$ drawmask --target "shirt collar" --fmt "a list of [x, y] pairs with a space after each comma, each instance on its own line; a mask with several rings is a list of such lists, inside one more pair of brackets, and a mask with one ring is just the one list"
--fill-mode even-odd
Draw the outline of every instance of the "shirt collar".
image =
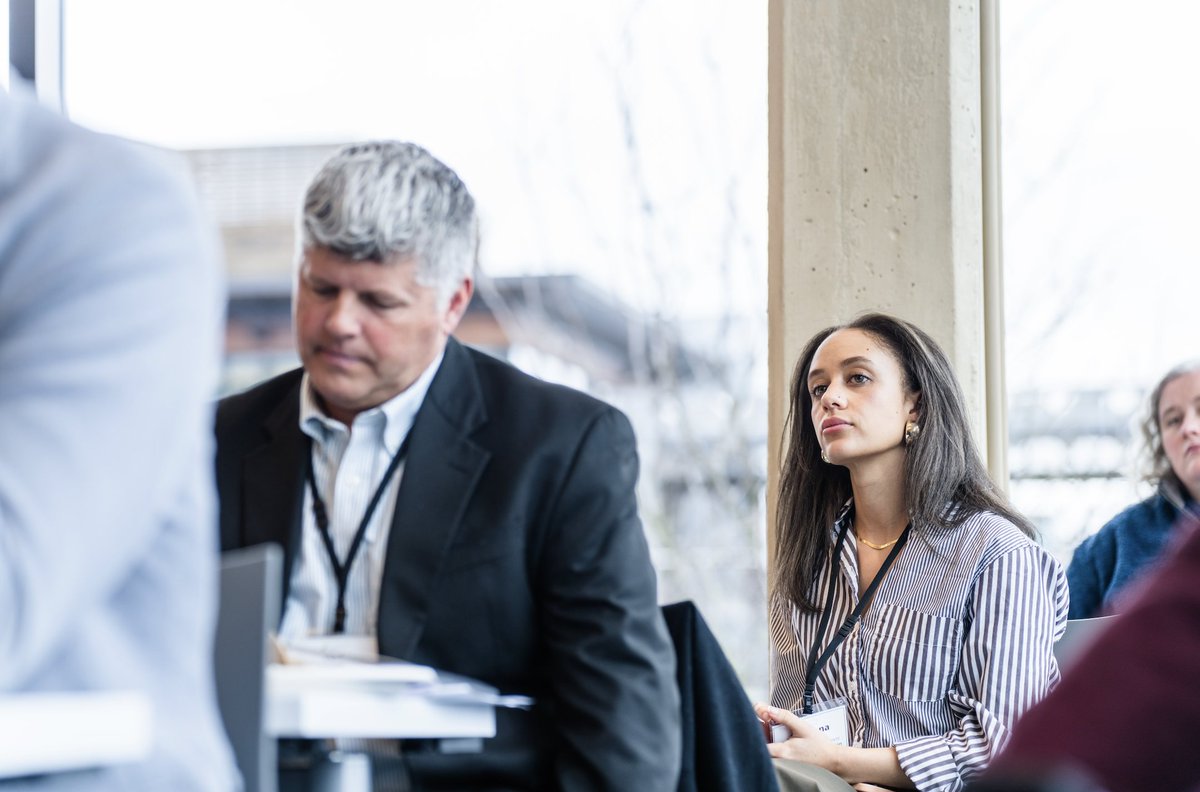
[[[417, 413], [444, 358], [443, 350], [408, 388], [382, 404], [358, 414], [354, 420], [354, 426], [366, 426], [382, 423], [383, 444], [389, 453], [395, 453], [413, 425]], [[344, 433], [348, 430], [342, 423], [326, 415], [320, 406], [311, 384], [309, 375], [306, 371], [302, 377], [301, 388], [299, 425], [305, 434], [317, 441], [323, 441], [337, 433]]]
[[850, 497], [843, 505], [836, 516], [833, 524], [831, 528], [831, 536], [835, 542], [840, 531], [841, 531], [846, 520], [850, 518], [853, 507], [853, 497]]

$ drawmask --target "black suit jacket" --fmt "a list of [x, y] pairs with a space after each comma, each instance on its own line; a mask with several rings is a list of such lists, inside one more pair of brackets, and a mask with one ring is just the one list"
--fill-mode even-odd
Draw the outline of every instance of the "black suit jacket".
[[[656, 601], [656, 582], [633, 496], [638, 466], [632, 428], [621, 412], [584, 394], [537, 380], [451, 339], [411, 430], [410, 445], [387, 546], [377, 623], [380, 653], [481, 679], [508, 693], [528, 694], [538, 701], [532, 712], [500, 710], [497, 734], [479, 755], [415, 754], [408, 762], [416, 786], [461, 789], [549, 789], [674, 790], [679, 767], [680, 725], [673, 652]], [[217, 411], [217, 469], [222, 549], [274, 542], [284, 546], [288, 581], [300, 539], [307, 442], [298, 425], [301, 373], [297, 369], [221, 402]]]

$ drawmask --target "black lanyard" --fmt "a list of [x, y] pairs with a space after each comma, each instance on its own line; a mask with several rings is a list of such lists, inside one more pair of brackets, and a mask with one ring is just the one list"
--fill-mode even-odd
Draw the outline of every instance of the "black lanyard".
[[872, 598], [884, 575], [907, 542], [911, 527], [911, 522], [906, 527], [855, 608], [843, 623], [823, 653], [819, 650], [832, 615], [840, 562], [840, 556], [853, 515], [848, 515], [839, 534], [831, 560], [831, 572], [827, 597], [815, 640], [810, 651], [806, 672], [802, 703], [804, 714], [813, 714], [815, 686], [819, 675], [834, 653], [853, 629]]
[[407, 452], [409, 436], [406, 436], [387, 468], [380, 483], [368, 505], [353, 539], [344, 562], [339, 560], [329, 528], [329, 520], [325, 505], [318, 492], [315, 480], [311, 438], [308, 459], [307, 478], [311, 493], [313, 515], [336, 578], [337, 586], [337, 596], [333, 634], [344, 634], [346, 617], [345, 596], [351, 568], [364, 538], [370, 519], [390, 481]]

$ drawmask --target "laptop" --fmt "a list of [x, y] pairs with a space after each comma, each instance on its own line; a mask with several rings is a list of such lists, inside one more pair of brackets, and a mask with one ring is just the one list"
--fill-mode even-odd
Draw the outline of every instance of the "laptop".
[[1066, 670], [1075, 664], [1083, 655], [1099, 634], [1111, 624], [1116, 616], [1109, 615], [1090, 618], [1071, 620], [1066, 622], [1064, 633], [1054, 647], [1054, 654], [1061, 670]]
[[244, 782], [244, 792], [276, 792], [278, 776], [275, 739], [264, 732], [266, 698], [265, 669], [270, 660], [269, 633], [277, 628], [280, 617], [283, 553], [277, 545], [264, 544], [225, 552], [221, 557], [219, 612], [214, 650], [214, 663], [218, 703], [222, 719]]

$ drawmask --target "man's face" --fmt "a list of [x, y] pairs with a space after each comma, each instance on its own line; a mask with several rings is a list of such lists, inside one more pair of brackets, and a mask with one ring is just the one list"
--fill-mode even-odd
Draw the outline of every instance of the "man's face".
[[464, 279], [443, 309], [439, 308], [436, 289], [419, 284], [416, 279], [417, 264], [411, 260], [382, 264], [370, 261], [353, 261], [319, 247], [302, 254], [294, 306], [294, 321], [300, 358], [329, 415], [349, 426], [359, 412], [375, 407], [408, 388], [440, 353], [464, 313], [474, 287], [470, 278]]

